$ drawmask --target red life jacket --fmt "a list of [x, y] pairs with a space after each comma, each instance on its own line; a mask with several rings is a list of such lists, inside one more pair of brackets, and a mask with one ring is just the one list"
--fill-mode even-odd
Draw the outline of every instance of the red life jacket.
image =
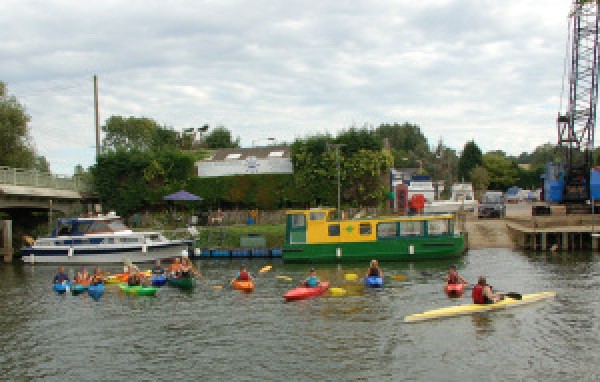
[[485, 299], [483, 293], [483, 286], [478, 284], [473, 287], [472, 295], [473, 301], [476, 304], [485, 304]]
[[454, 275], [450, 274], [448, 277], [448, 284], [457, 284], [459, 283], [458, 274], [455, 273]]
[[242, 271], [239, 273], [238, 280], [246, 281], [249, 280], [249, 273], [246, 271]]

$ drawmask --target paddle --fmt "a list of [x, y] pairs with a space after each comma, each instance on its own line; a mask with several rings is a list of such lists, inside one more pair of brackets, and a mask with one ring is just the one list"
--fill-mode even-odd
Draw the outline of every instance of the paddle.
[[517, 300], [522, 300], [522, 294], [514, 292], [509, 292], [505, 293], [498, 293], [500, 294], [507, 297]]

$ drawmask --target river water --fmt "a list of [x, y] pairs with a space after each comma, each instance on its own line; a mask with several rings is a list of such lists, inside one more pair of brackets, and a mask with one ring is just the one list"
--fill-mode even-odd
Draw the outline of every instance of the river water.
[[[504, 249], [474, 250], [456, 261], [460, 275], [472, 282], [483, 273], [496, 290], [529, 293], [551, 290], [558, 292], [556, 298], [513, 309], [411, 324], [402, 323], [403, 316], [447, 305], [470, 302], [468, 298], [447, 299], [442, 290], [442, 279], [450, 262], [404, 263], [385, 263], [381, 265], [386, 274], [407, 276], [403, 281], [388, 279], [383, 290], [364, 290], [359, 282], [344, 281], [344, 273], [364, 273], [367, 264], [318, 266], [320, 277], [348, 290], [347, 297], [326, 297], [284, 304], [281, 296], [306, 275], [307, 267], [268, 260], [249, 260], [246, 265], [256, 273], [256, 291], [248, 294], [230, 289], [227, 284], [241, 264], [241, 260], [199, 260], [195, 263], [209, 281], [188, 294], [170, 287], [161, 288], [156, 297], [137, 297], [122, 294], [112, 286], [97, 302], [87, 296], [57, 295], [51, 290], [50, 281], [57, 269], [53, 266], [0, 265], [0, 328], [1, 332], [0, 379], [77, 381], [92, 380], [259, 380], [264, 381], [299, 380], [376, 380], [380, 381], [537, 380], [541, 381], [598, 380], [600, 376], [598, 358], [600, 346], [599, 316], [600, 258], [598, 254], [523, 254]], [[272, 263], [273, 269], [263, 274], [256, 270]], [[277, 275], [292, 277], [293, 281], [281, 280]]]

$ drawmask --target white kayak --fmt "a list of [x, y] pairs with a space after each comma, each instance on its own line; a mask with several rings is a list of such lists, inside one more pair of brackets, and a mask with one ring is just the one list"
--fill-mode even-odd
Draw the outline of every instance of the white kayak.
[[507, 296], [502, 301], [492, 304], [466, 304], [447, 307], [426, 311], [422, 313], [410, 315], [404, 318], [404, 322], [409, 323], [447, 317], [450, 317], [488, 311], [499, 309], [504, 309], [527, 304], [553, 297], [557, 294], [553, 291], [522, 295], [521, 299], [512, 298]]

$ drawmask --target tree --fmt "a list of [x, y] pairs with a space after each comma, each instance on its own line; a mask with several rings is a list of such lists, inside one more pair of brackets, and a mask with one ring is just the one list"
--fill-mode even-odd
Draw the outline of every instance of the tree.
[[232, 139], [231, 131], [222, 126], [218, 126], [205, 136], [205, 143], [207, 148], [215, 149], [220, 148], [235, 148], [239, 147], [239, 137], [235, 140]]
[[475, 191], [483, 192], [487, 190], [490, 183], [489, 176], [487, 169], [483, 166], [477, 165], [471, 172], [470, 177]]
[[518, 180], [519, 172], [519, 168], [515, 161], [510, 160], [498, 153], [486, 153], [483, 157], [483, 164], [487, 171], [488, 171], [489, 177], [490, 188], [497, 190], [505, 190], [515, 185]]
[[478, 165], [482, 165], [483, 163], [482, 153], [480, 149], [472, 139], [466, 143], [461, 154], [458, 165], [458, 175], [460, 180], [470, 181], [470, 174], [473, 169]]
[[7, 85], [0, 81], [0, 165], [5, 166], [29, 169], [36, 169], [40, 171], [49, 171], [49, 165], [45, 158], [37, 155], [30, 136], [28, 125], [31, 117], [27, 114], [24, 106], [18, 101], [16, 97], [8, 94]]
[[177, 135], [175, 131], [166, 127], [161, 127], [158, 123], [151, 119], [143, 117], [141, 118], [131, 116], [127, 118], [112, 115], [102, 127], [102, 131], [106, 134], [103, 140], [103, 149], [106, 151], [117, 151], [122, 150], [129, 151], [136, 150], [138, 151], [171, 149], [177, 147]]

